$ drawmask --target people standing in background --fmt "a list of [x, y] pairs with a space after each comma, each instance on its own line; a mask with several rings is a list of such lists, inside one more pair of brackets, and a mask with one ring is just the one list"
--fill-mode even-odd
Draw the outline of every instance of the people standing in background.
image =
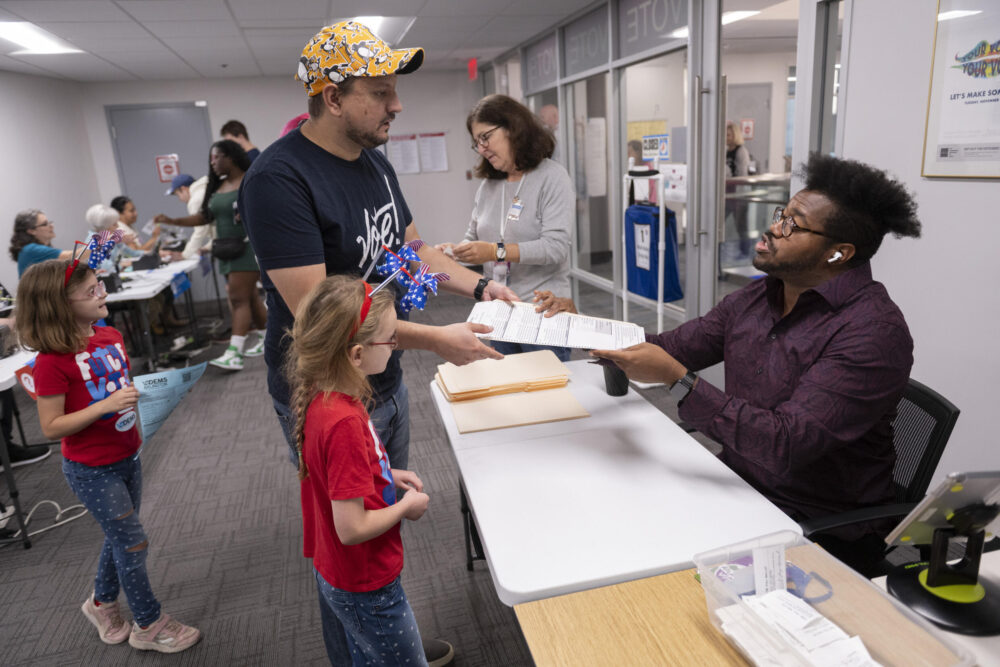
[[[186, 205], [189, 217], [197, 214], [202, 205], [208, 180], [207, 174], [197, 180], [188, 174], [180, 174], [172, 179], [171, 186], [166, 192], [166, 196], [175, 196]], [[181, 254], [182, 259], [190, 259], [202, 254], [209, 253], [214, 236], [214, 226], [210, 224], [195, 226]]]
[[[472, 149], [481, 158], [474, 173], [483, 180], [476, 194], [471, 218], [462, 242], [458, 244], [442, 243], [438, 248], [467, 264], [482, 265], [486, 276], [511, 289], [523, 300], [533, 299], [542, 291], [550, 291], [557, 297], [570, 297], [569, 273], [570, 234], [575, 214], [575, 194], [569, 175], [564, 167], [551, 159], [554, 147], [552, 134], [527, 107], [506, 95], [490, 95], [481, 100], [467, 117], [467, 128], [472, 139]], [[563, 361], [569, 361], [570, 348], [492, 341], [493, 348], [504, 355], [549, 348]]]
[[[737, 178], [749, 176], [750, 155], [748, 149], [745, 147], [741, 127], [732, 121], [727, 121], [726, 128], [726, 154], [727, 178]], [[748, 203], [745, 199], [733, 198], [729, 196], [737, 192], [738, 185], [727, 181], [725, 207], [727, 216], [732, 214], [739, 239], [740, 256], [748, 256], [752, 246], [749, 235], [747, 213]]]
[[[60, 250], [51, 246], [51, 242], [55, 237], [54, 223], [41, 211], [37, 209], [27, 209], [16, 214], [14, 223], [14, 227], [9, 248], [9, 253], [12, 259], [17, 262], [19, 278], [29, 266], [50, 259], [72, 259], [74, 250]], [[82, 251], [89, 254], [88, 250]]]
[[220, 135], [223, 140], [228, 140], [235, 141], [246, 153], [251, 163], [259, 156], [261, 151], [249, 141], [246, 125], [237, 120], [230, 120], [224, 124], [220, 130]]
[[130, 198], [124, 195], [120, 195], [111, 200], [110, 204], [119, 214], [118, 228], [122, 230], [125, 235], [123, 241], [128, 247], [146, 252], [154, 247], [161, 233], [160, 225], [155, 225], [150, 239], [144, 243], [140, 242], [138, 235], [134, 227], [138, 217], [136, 207]]
[[[200, 210], [194, 215], [175, 219], [160, 213], [155, 219], [159, 223], [183, 226], [198, 226], [214, 222], [216, 238], [235, 246], [231, 254], [219, 259], [219, 270], [225, 276], [227, 294], [232, 316], [232, 334], [229, 345], [223, 355], [209, 362], [216, 367], [234, 371], [243, 370], [245, 356], [263, 356], [265, 342], [259, 332], [266, 327], [267, 313], [256, 286], [261, 274], [253, 250], [246, 241], [246, 233], [237, 213], [237, 198], [239, 189], [250, 163], [246, 153], [235, 141], [221, 140], [211, 146], [208, 180]], [[256, 341], [247, 349], [246, 344], [250, 334], [255, 335]]]

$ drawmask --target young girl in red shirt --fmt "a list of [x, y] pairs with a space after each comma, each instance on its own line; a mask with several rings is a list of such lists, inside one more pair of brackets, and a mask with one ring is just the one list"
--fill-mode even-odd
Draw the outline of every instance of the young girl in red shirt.
[[[366, 377], [383, 371], [396, 344], [396, 317], [391, 289], [374, 293], [368, 283], [345, 276], [330, 276], [309, 293], [297, 310], [286, 371], [293, 384], [292, 406], [295, 417], [303, 516], [304, 556], [312, 558], [319, 594], [324, 637], [331, 665], [427, 665], [415, 618], [400, 584], [403, 554], [400, 530], [401, 519], [417, 520], [424, 514], [429, 500], [416, 473], [392, 468], [365, 406], [372, 393]], [[396, 488], [407, 491], [401, 499], [396, 497]]]
[[[113, 328], [93, 324], [107, 315], [106, 291], [91, 268], [76, 261], [51, 260], [31, 266], [19, 281], [15, 319], [21, 343], [38, 352], [33, 372], [41, 430], [48, 439], [61, 438], [64, 474], [74, 493], [99, 523], [105, 535], [92, 595], [83, 603], [82, 611], [107, 645], [128, 641], [133, 648], [170, 653], [182, 651], [200, 640], [200, 630], [181, 624], [162, 611], [150, 587], [145, 565], [149, 541], [139, 520], [142, 480], [137, 405], [139, 393], [131, 383], [129, 362], [121, 334]], [[129, 624], [122, 619], [117, 599], [123, 587], [135, 623]]]

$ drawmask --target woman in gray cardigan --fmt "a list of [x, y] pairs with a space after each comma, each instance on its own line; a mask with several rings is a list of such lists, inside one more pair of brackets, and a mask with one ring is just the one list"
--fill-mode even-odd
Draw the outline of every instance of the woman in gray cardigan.
[[[484, 180], [476, 194], [472, 215], [462, 243], [438, 246], [461, 262], [483, 265], [485, 277], [506, 284], [523, 300], [538, 300], [545, 292], [567, 301], [570, 294], [569, 267], [570, 239], [576, 204], [572, 182], [565, 168], [551, 159], [555, 146], [554, 136], [527, 107], [505, 95], [490, 95], [480, 101], [467, 117], [467, 128], [473, 141], [472, 148], [481, 158], [474, 173]], [[495, 341], [492, 347], [505, 354], [529, 351], [542, 347]], [[569, 348], [550, 347], [563, 360], [569, 360]]]

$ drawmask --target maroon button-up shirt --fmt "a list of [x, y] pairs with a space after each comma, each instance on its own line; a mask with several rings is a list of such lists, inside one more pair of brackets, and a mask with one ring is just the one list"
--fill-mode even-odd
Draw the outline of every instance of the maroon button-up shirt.
[[[768, 276], [725, 298], [710, 312], [671, 331], [646, 338], [659, 345], [690, 370], [699, 370], [725, 360], [725, 391], [701, 379], [679, 408], [679, 417], [723, 445], [722, 461], [797, 521], [893, 501], [892, 471], [895, 460], [891, 423], [911, 370], [913, 342], [902, 314], [881, 283], [873, 281], [868, 262], [803, 293], [788, 316], [782, 317], [782, 282]], [[843, 539], [854, 539], [870, 532], [884, 532], [884, 523], [830, 531]]]

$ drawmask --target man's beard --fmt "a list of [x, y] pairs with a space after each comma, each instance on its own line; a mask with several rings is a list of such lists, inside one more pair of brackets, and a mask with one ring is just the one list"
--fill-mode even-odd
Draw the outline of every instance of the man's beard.
[[815, 270], [821, 257], [826, 251], [819, 252], [813, 257], [805, 257], [792, 261], [783, 261], [775, 257], [775, 249], [773, 243], [774, 236], [769, 232], [765, 232], [764, 237], [770, 251], [767, 256], [756, 255], [752, 261], [754, 268], [773, 277], [781, 279], [798, 274]]
[[[376, 132], [368, 132], [362, 131], [352, 126], [348, 126], [345, 130], [345, 134], [348, 139], [365, 149], [371, 149], [386, 143], [389, 140], [387, 136], [383, 137]], [[395, 118], [388, 118], [385, 122], [391, 122]]]

